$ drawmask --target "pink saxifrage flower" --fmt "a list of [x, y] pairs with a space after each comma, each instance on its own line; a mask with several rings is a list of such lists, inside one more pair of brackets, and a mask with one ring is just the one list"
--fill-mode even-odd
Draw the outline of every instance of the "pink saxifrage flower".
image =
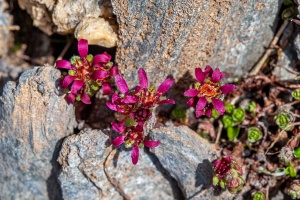
[[80, 56], [73, 56], [70, 61], [64, 60], [56, 60], [56, 67], [62, 69], [68, 69], [68, 75], [64, 79], [61, 84], [62, 88], [66, 89], [67, 93], [66, 99], [71, 103], [75, 103], [75, 100], [80, 101], [86, 104], [91, 104], [90, 98], [98, 91], [99, 87], [102, 87], [103, 93], [106, 94], [110, 94], [112, 90], [110, 84], [112, 80], [111, 77], [118, 74], [118, 70], [116, 66], [113, 66], [113, 62], [110, 62], [111, 56], [105, 52], [105, 53], [94, 56], [88, 53], [88, 41], [83, 39], [78, 41], [78, 51]]
[[152, 109], [157, 105], [166, 104], [170, 103], [174, 105], [175, 101], [171, 99], [166, 99], [162, 98], [162, 95], [167, 92], [172, 85], [174, 80], [170, 78], [166, 79], [156, 90], [154, 86], [149, 86], [148, 79], [144, 70], [141, 67], [138, 71], [139, 81], [140, 79], [140, 85], [135, 87], [132, 91], [130, 91], [126, 82], [121, 75], [115, 75], [115, 81], [117, 86], [122, 94], [120, 95], [115, 93], [112, 98], [112, 102], [108, 102], [106, 103], [109, 108], [119, 113], [122, 119], [129, 117], [133, 119], [137, 122], [141, 121], [146, 122], [152, 115]]
[[186, 91], [183, 96], [192, 97], [187, 103], [187, 107], [195, 107], [196, 109], [195, 114], [196, 112], [196, 117], [200, 117], [204, 114], [209, 117], [211, 116], [213, 106], [217, 110], [220, 115], [224, 114], [225, 110], [224, 104], [222, 101], [223, 95], [231, 93], [235, 89], [235, 85], [231, 84], [227, 84], [223, 85], [221, 84], [221, 80], [225, 77], [224, 73], [220, 72], [219, 67], [214, 70], [209, 66], [207, 66], [203, 72], [200, 68], [195, 68], [195, 75], [198, 82], [193, 86], [195, 87]]
[[151, 148], [157, 147], [160, 143], [160, 141], [154, 141], [145, 139], [145, 137], [143, 131], [143, 124], [139, 124], [135, 126], [126, 127], [123, 123], [112, 123], [112, 126], [114, 130], [120, 133], [120, 136], [116, 137], [113, 141], [112, 144], [115, 146], [119, 146], [123, 144], [124, 143], [126, 148], [132, 148], [131, 156], [133, 165], [136, 165], [138, 161], [139, 155], [139, 148], [141, 148], [144, 146]]
[[166, 99], [161, 96], [166, 93], [173, 84], [174, 80], [169, 78], [164, 81], [156, 90], [154, 86], [149, 86], [148, 79], [144, 70], [141, 67], [138, 71], [139, 81], [139, 86], [136, 86], [133, 90], [129, 90], [128, 86], [126, 82], [121, 75], [115, 75], [115, 82], [121, 93], [120, 95], [115, 93], [112, 97], [112, 101], [106, 103], [109, 108], [117, 112], [119, 121], [118, 123], [112, 123], [113, 129], [121, 134], [113, 142], [114, 146], [118, 146], [124, 143], [126, 148], [132, 148], [132, 152], [131, 156], [133, 165], [137, 163], [139, 155], [139, 148], [145, 146], [150, 148], [154, 148], [160, 144], [160, 141], [155, 141], [147, 140], [145, 136], [143, 126], [146, 121], [150, 119], [152, 115], [152, 111], [155, 106], [162, 104], [175, 103], [175, 101], [171, 99]]

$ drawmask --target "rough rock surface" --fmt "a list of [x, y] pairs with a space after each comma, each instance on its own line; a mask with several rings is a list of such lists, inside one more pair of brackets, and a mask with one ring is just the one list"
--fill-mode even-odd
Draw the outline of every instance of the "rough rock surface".
[[143, 67], [145, 68], [149, 75], [149, 79], [158, 84], [164, 80], [166, 76], [170, 75], [178, 79], [183, 77], [187, 72], [194, 74], [194, 67], [204, 67], [208, 64], [220, 68], [228, 73], [240, 76], [250, 69], [264, 51], [264, 47], [268, 46], [274, 34], [273, 32], [276, 27], [276, 21], [282, 0], [277, 1], [271, 0], [256, 0], [250, 1], [242, 0], [222, 0], [200, 1], [190, 0], [186, 1], [158, 0], [147, 0], [143, 1], [135, 0], [128, 1], [112, 0], [115, 15], [117, 16], [119, 27], [119, 37], [116, 61], [128, 82], [137, 82], [137, 69]]
[[280, 39], [279, 44], [283, 50], [279, 54], [277, 65], [273, 72], [273, 74], [280, 78], [282, 80], [294, 80], [297, 76], [299, 70], [300, 60], [300, 29], [297, 24], [293, 23], [294, 22], [289, 22], [289, 24], [284, 31], [284, 32]]
[[[47, 34], [58, 33], [64, 34], [76, 32], [77, 26], [81, 29], [83, 25], [80, 25], [83, 20], [91, 23], [89, 24], [84, 24], [84, 27], [89, 26], [96, 27], [95, 32], [98, 30], [103, 30], [95, 35], [91, 34], [85, 34], [83, 38], [89, 40], [89, 44], [93, 44], [108, 47], [116, 46], [117, 36], [117, 29], [112, 10], [112, 6], [110, 0], [78, 0], [80, 1], [68, 0], [18, 0], [20, 7], [28, 12], [32, 17], [34, 25], [38, 27]], [[76, 38], [79, 39], [81, 35], [75, 34]], [[100, 23], [99, 20], [105, 21]]]
[[123, 199], [123, 197], [126, 199], [182, 199], [180, 191], [176, 183], [158, 163], [154, 156], [149, 155], [145, 152], [141, 150], [141, 155], [138, 164], [135, 166], [131, 164], [130, 151], [121, 148], [113, 150], [110, 144], [109, 132], [104, 133], [98, 130], [83, 130], [77, 135], [73, 135], [67, 138], [64, 142], [58, 160], [62, 167], [62, 172], [59, 177], [60, 183], [62, 190], [64, 200], [73, 199]]
[[60, 199], [61, 193], [57, 180], [57, 175], [60, 167], [56, 161], [60, 147], [63, 138], [73, 133], [73, 130], [76, 124], [73, 105], [68, 105], [65, 100], [63, 95], [60, 94], [57, 88], [57, 81], [60, 77], [60, 72], [51, 66], [36, 67], [23, 73], [19, 79], [18, 83], [12, 82], [8, 82], [4, 87], [2, 96], [0, 98], [0, 199]]
[[218, 157], [210, 144], [186, 126], [175, 127], [174, 125], [169, 127], [164, 127], [152, 129], [150, 133], [150, 138], [154, 140], [161, 140], [161, 145], [157, 148], [150, 149], [159, 160], [162, 165], [171, 175], [177, 181], [179, 186], [183, 192], [185, 198], [188, 199], [230, 199], [234, 196], [226, 192], [214, 196], [214, 191], [212, 187], [212, 183], [213, 171], [211, 162]]

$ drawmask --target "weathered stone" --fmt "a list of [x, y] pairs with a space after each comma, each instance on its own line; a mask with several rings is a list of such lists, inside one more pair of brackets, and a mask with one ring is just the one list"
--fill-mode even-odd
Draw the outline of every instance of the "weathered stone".
[[283, 49], [282, 52], [278, 52], [278, 61], [277, 61], [275, 69], [273, 70], [273, 74], [280, 78], [282, 80], [294, 80], [298, 75], [297, 69], [300, 64], [300, 41], [299, 32], [300, 28], [295, 24], [293, 22], [289, 22], [289, 24], [284, 31], [279, 42], [279, 46]]
[[168, 75], [175, 77], [177, 80], [183, 77], [187, 72], [194, 75], [194, 68], [199, 67], [205, 67], [205, 65], [210, 64], [215, 67], [219, 67], [228, 73], [239, 76], [244, 75], [260, 57], [268, 45], [274, 34], [273, 32], [276, 27], [276, 20], [282, 1], [266, 0], [243, 1], [237, 0], [186, 1], [158, 0], [148, 0], [144, 1], [134, 0], [128, 1], [112, 0], [115, 15], [117, 16], [119, 27], [119, 37], [116, 60], [129, 85], [133, 82], [137, 83], [137, 69], [143, 67], [149, 75], [149, 79], [158, 84], [162, 82]]
[[61, 199], [60, 189], [56, 179], [59, 169], [58, 164], [56, 161], [60, 147], [63, 138], [73, 133], [73, 130], [76, 124], [73, 105], [68, 105], [63, 96], [57, 89], [60, 72], [51, 66], [36, 67], [23, 73], [19, 79], [19, 83], [9, 82], [4, 87], [2, 96], [0, 98], [0, 199]]
[[232, 199], [233, 195], [230, 195], [227, 191], [214, 197], [214, 190], [212, 186], [213, 171], [211, 162], [217, 158], [216, 152], [210, 144], [186, 126], [175, 127], [174, 125], [169, 127], [162, 127], [153, 129], [150, 133], [150, 138], [154, 140], [160, 140], [161, 143], [159, 147], [150, 149], [159, 160], [162, 165], [178, 183], [186, 199], [226, 199]]
[[179, 188], [174, 181], [160, 165], [154, 157], [142, 151], [137, 165], [131, 163], [130, 151], [122, 148], [118, 149], [112, 149], [110, 145], [110, 133], [94, 130], [84, 130], [77, 135], [73, 135], [67, 138], [64, 142], [58, 160], [62, 167], [62, 172], [59, 177], [60, 183], [62, 190], [64, 200], [73, 199], [162, 199], [182, 199]]
[[[89, 0], [87, 1], [83, 0], [79, 1], [69, 0], [17, 0], [21, 8], [26, 10], [32, 17], [34, 25], [38, 27], [46, 33], [50, 35], [53, 33], [58, 33], [62, 34], [73, 33], [79, 25], [76, 36], [75, 37], [80, 40], [82, 36], [89, 41], [89, 43], [103, 46], [108, 48], [116, 45], [118, 27], [116, 25], [113, 14], [110, 0]], [[87, 30], [81, 30], [84, 28], [91, 28], [96, 27], [94, 34]], [[95, 32], [104, 29], [100, 33]], [[88, 31], [88, 34], [84, 32]]]

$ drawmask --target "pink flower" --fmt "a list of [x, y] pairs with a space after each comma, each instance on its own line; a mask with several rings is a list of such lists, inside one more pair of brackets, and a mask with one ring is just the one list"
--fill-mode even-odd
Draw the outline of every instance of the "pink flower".
[[146, 121], [151, 117], [152, 113], [152, 109], [157, 105], [170, 103], [174, 105], [175, 101], [171, 99], [163, 99], [162, 95], [167, 92], [172, 85], [174, 80], [169, 78], [164, 81], [156, 90], [154, 86], [148, 86], [148, 79], [144, 70], [141, 67], [138, 71], [139, 81], [140, 79], [140, 85], [136, 86], [134, 90], [130, 91], [126, 82], [121, 75], [115, 75], [115, 81], [117, 86], [122, 94], [121, 95], [114, 94], [112, 98], [112, 102], [107, 102], [107, 106], [111, 109], [121, 114], [123, 118], [130, 117], [138, 121]]
[[211, 116], [213, 106], [217, 110], [220, 115], [224, 114], [225, 110], [224, 102], [223, 104], [222, 99], [225, 94], [229, 94], [235, 89], [235, 85], [229, 84], [221, 85], [221, 79], [225, 77], [224, 73], [220, 72], [219, 67], [214, 70], [209, 66], [206, 66], [204, 72], [199, 68], [195, 68], [195, 75], [198, 82], [195, 84], [194, 88], [185, 91], [184, 96], [193, 97], [187, 102], [187, 106], [190, 107], [194, 106], [196, 109], [196, 117], [200, 117], [204, 114], [209, 117]]
[[138, 161], [139, 155], [139, 148], [141, 148], [144, 146], [151, 148], [157, 147], [160, 143], [160, 141], [154, 141], [145, 139], [143, 132], [143, 124], [140, 124], [136, 126], [125, 127], [123, 123], [112, 123], [112, 125], [113, 129], [121, 134], [121, 135], [114, 139], [112, 143], [115, 146], [119, 146], [125, 143], [125, 147], [128, 148], [132, 148], [131, 156], [133, 165], [136, 165]]
[[111, 82], [111, 76], [114, 76], [119, 73], [116, 66], [112, 66], [112, 62], [110, 62], [111, 56], [106, 53], [99, 54], [94, 57], [90, 54], [88, 56], [88, 40], [81, 39], [78, 43], [78, 51], [80, 56], [73, 56], [70, 62], [66, 60], [56, 60], [56, 67], [63, 69], [68, 69], [68, 75], [64, 79], [61, 84], [62, 87], [66, 89], [68, 94], [66, 98], [69, 102], [73, 103], [77, 100], [87, 104], [91, 104], [90, 98], [96, 93], [100, 86], [102, 86], [103, 92], [105, 94], [111, 94], [111, 87], [109, 83]]

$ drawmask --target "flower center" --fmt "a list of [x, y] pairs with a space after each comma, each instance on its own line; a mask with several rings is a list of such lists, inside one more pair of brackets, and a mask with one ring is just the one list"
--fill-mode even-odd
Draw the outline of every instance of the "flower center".
[[92, 68], [89, 63], [86, 59], [82, 59], [84, 60], [81, 60], [81, 63], [77, 61], [76, 64], [76, 68], [77, 70], [76, 69], [78, 79], [81, 80], [86, 81], [91, 79], [92, 69]]
[[127, 136], [125, 140], [125, 144], [127, 148], [131, 147], [135, 145], [139, 145], [143, 143], [144, 139], [143, 132], [138, 131], [134, 131], [130, 130], [127, 134]]
[[154, 105], [158, 101], [160, 96], [158, 95], [157, 95], [156, 91], [150, 88], [148, 89], [143, 89], [136, 94], [139, 98], [139, 101], [138, 102], [142, 104], [144, 106], [150, 107]]
[[209, 99], [214, 98], [219, 98], [221, 96], [220, 87], [220, 83], [215, 83], [209, 80], [206, 80], [203, 85], [196, 86], [196, 89], [199, 91], [198, 96], [199, 97], [204, 97], [202, 96], [209, 98]]

